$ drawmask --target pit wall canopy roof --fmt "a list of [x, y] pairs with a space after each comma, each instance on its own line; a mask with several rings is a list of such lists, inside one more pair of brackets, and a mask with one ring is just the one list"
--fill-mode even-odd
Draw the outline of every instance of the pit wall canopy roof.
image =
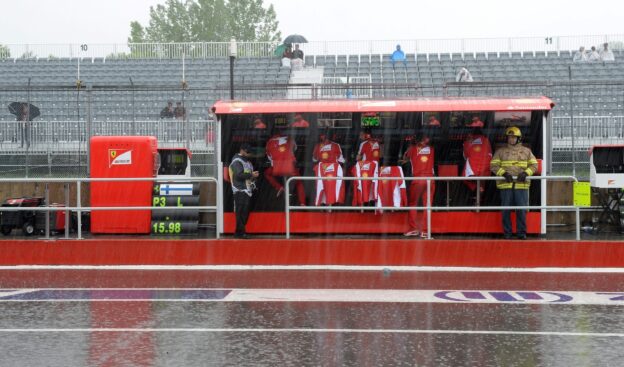
[[391, 100], [298, 100], [262, 101], [251, 102], [241, 101], [217, 101], [212, 110], [217, 114], [244, 114], [277, 113], [360, 112], [431, 112], [454, 111], [520, 111], [551, 110], [555, 105], [548, 97], [531, 97], [529, 98], [500, 98], [496, 99], [488, 98], [432, 98]]

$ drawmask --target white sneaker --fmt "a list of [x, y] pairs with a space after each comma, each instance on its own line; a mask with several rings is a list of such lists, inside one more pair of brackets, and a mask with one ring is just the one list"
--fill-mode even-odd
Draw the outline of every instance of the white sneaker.
[[411, 230], [409, 231], [405, 233], [404, 232], [404, 236], [419, 236], [420, 234], [420, 232], [416, 230]]

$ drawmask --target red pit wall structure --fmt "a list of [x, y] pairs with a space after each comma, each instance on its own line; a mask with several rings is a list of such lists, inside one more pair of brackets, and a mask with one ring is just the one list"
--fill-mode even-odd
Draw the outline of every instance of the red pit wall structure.
[[[370, 212], [362, 213], [350, 212], [316, 213], [299, 211], [290, 213], [290, 232], [305, 234], [309, 233], [358, 234], [401, 234], [409, 230], [407, 222], [407, 212], [398, 212], [392, 213], [386, 212], [382, 215], [375, 215]], [[432, 233], [503, 233], [501, 212], [433, 212], [432, 217]], [[246, 227], [247, 233], [285, 234], [285, 213], [252, 212]], [[537, 212], [528, 212], [527, 217], [527, 234], [540, 234], [540, 220], [541, 214]], [[224, 213], [224, 233], [234, 233], [236, 224], [234, 213]], [[515, 229], [515, 213], [512, 213], [512, 224]], [[419, 215], [423, 215], [423, 211], [419, 211]]]
[[263, 239], [241, 240], [226, 239], [220, 240], [162, 240], [130, 238], [126, 240], [60, 240], [52, 241], [30, 240], [0, 242], [0, 266], [25, 265], [339, 265], [384, 266], [497, 267], [522, 268], [547, 267], [581, 267], [614, 268], [624, 267], [624, 241], [556, 241], [534, 240], [519, 241], [491, 240], [431, 240], [409, 239]]

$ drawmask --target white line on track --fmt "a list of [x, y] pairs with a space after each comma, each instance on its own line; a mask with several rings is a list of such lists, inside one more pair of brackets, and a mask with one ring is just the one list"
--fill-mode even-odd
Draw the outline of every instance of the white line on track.
[[318, 270], [329, 271], [379, 271], [412, 272], [486, 272], [509, 273], [616, 273], [624, 273], [624, 267], [620, 268], [561, 267], [512, 268], [498, 267], [460, 267], [438, 266], [395, 266], [391, 265], [381, 266], [335, 265], [18, 265], [14, 266], [0, 266], [0, 271], [5, 270], [98, 270], [114, 271], [116, 270], [159, 271], [236, 271], [259, 270], [296, 271]]
[[380, 334], [386, 333], [393, 334], [449, 334], [472, 335], [499, 335], [522, 336], [549, 336], [572, 337], [624, 337], [624, 333], [602, 333], [580, 332], [546, 331], [522, 331], [500, 330], [435, 330], [413, 329], [323, 329], [301, 328], [42, 328], [40, 329], [28, 328], [21, 329], [17, 328], [11, 329], [0, 329], [0, 333], [76, 333], [87, 332], [91, 333], [96, 332], [136, 332], [140, 333], [155, 332], [198, 333], [347, 333]]
[[0, 303], [23, 302], [51, 303], [68, 302], [194, 302], [198, 303], [215, 302], [286, 302], [371, 303], [398, 303], [421, 304], [425, 303], [468, 304], [555, 305], [589, 305], [624, 306], [624, 292], [553, 291], [476, 290], [417, 290], [373, 289], [199, 289], [181, 289], [177, 290], [153, 289], [112, 289], [29, 289], [0, 291]]

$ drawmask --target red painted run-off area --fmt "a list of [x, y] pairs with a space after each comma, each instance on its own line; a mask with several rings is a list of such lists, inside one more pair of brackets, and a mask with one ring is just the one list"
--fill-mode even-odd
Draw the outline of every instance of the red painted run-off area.
[[0, 243], [0, 265], [229, 265], [343, 265], [505, 267], [523, 268], [544, 267], [624, 267], [624, 243], [620, 241], [514, 241], [492, 240], [429, 240], [397, 239], [318, 239], [184, 240], [128, 239], [103, 239], [42, 241], [36, 240], [4, 241]]

